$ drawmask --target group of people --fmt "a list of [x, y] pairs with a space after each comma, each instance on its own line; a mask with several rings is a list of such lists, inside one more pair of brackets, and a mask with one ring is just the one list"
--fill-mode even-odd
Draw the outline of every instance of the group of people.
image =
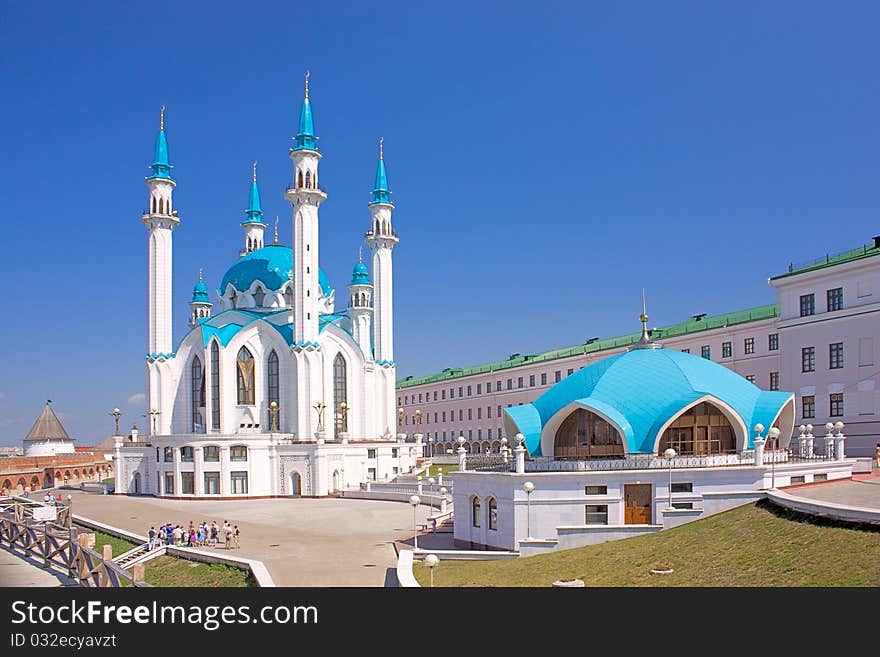
[[221, 528], [215, 520], [209, 524], [205, 520], [197, 526], [190, 520], [188, 527], [167, 523], [157, 529], [151, 525], [148, 534], [148, 549], [152, 550], [162, 545], [182, 547], [216, 547], [222, 538], [226, 549], [239, 548], [240, 531], [238, 525], [233, 525], [225, 520]]

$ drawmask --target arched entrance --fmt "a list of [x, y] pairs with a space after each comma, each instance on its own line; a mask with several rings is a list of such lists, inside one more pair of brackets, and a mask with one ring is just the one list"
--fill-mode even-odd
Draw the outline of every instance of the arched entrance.
[[302, 492], [301, 485], [301, 478], [299, 473], [295, 471], [290, 474], [291, 495], [296, 496], [301, 496]]
[[46, 473], [45, 475], [44, 473], [44, 479], [43, 488], [52, 488], [53, 486], [53, 480], [50, 474]]
[[734, 428], [722, 410], [709, 401], [700, 403], [678, 416], [664, 432], [658, 446], [658, 453], [662, 454], [669, 447], [675, 449], [676, 453], [683, 456], [691, 456], [736, 453], [736, 437]]
[[332, 477], [332, 492], [339, 491], [341, 487], [340, 478], [340, 474], [338, 470], [334, 470]]
[[559, 425], [554, 438], [554, 459], [585, 459], [594, 458], [621, 457], [625, 454], [620, 431], [604, 418], [593, 412], [584, 408], [577, 408]]
[[141, 476], [140, 472], [135, 472], [132, 483], [132, 493], [138, 496], [141, 492]]

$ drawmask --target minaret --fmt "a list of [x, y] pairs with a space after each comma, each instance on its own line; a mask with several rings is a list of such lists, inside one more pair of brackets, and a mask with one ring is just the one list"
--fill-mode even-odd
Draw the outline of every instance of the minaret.
[[245, 213], [248, 217], [242, 224], [245, 234], [245, 245], [241, 255], [245, 255], [257, 249], [263, 248], [264, 244], [264, 231], [267, 226], [262, 219], [263, 212], [262, 212], [256, 171], [258, 162], [254, 161], [253, 166], [252, 184], [251, 187], [248, 208]]
[[393, 355], [392, 251], [399, 240], [392, 226], [391, 217], [394, 207], [391, 202], [383, 153], [383, 138], [379, 139], [379, 158], [376, 171], [375, 183], [369, 208], [372, 220], [371, 228], [366, 234], [366, 241], [373, 253], [372, 268], [375, 295], [373, 329], [373, 350], [376, 363], [380, 365], [393, 365]]
[[154, 160], [151, 166], [152, 174], [145, 179], [149, 190], [149, 210], [142, 215], [142, 220], [149, 230], [149, 296], [148, 357], [170, 356], [172, 349], [172, 232], [179, 224], [178, 212], [173, 209], [172, 194], [176, 184], [172, 177], [164, 126], [164, 105], [160, 112], [160, 129], [156, 140]]
[[319, 257], [319, 233], [318, 208], [327, 197], [326, 193], [318, 187], [318, 165], [322, 156], [318, 151], [309, 96], [309, 74], [307, 70], [305, 78], [305, 90], [295, 145], [289, 152], [293, 165], [293, 183], [284, 196], [293, 208], [294, 305], [294, 349], [318, 346]]
[[198, 281], [193, 289], [192, 299], [189, 303], [191, 314], [189, 324], [191, 328], [195, 328], [202, 320], [210, 317], [212, 304], [209, 299], [207, 287], [203, 280], [203, 272], [200, 267]]
[[352, 323], [352, 336], [359, 345], [364, 356], [369, 361], [373, 359], [371, 344], [371, 320], [373, 312], [372, 301], [373, 287], [370, 282], [368, 271], [362, 260], [362, 256], [359, 252], [359, 260], [354, 267], [351, 281], [348, 287], [350, 296], [350, 300], [348, 313]]

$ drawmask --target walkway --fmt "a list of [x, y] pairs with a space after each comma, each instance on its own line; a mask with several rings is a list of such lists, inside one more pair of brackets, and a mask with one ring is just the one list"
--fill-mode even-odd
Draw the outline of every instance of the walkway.
[[[388, 569], [396, 569], [394, 542], [412, 536], [413, 509], [406, 503], [341, 498], [321, 499], [282, 498], [258, 500], [166, 500], [149, 497], [132, 497], [94, 494], [72, 491], [74, 514], [86, 517], [142, 535], [146, 534], [151, 525], [157, 527], [167, 522], [185, 525], [215, 520], [221, 525], [225, 519], [240, 526], [241, 548], [233, 551], [231, 555], [263, 561], [278, 586], [384, 586]], [[423, 524], [430, 509], [424, 505], [418, 508], [416, 522]]]
[[11, 552], [5, 544], [0, 550], [0, 587], [47, 587], [74, 586], [75, 582], [60, 574], [55, 574], [42, 568], [40, 561], [25, 558], [16, 553]]
[[856, 476], [853, 480], [835, 481], [819, 484], [813, 484], [805, 486], [787, 487], [781, 490], [790, 495], [822, 502], [829, 502], [854, 507], [880, 509], [880, 473], [876, 470], [869, 476]]

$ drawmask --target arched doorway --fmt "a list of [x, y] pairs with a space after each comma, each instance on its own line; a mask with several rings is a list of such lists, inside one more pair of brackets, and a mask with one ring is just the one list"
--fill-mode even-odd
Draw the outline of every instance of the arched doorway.
[[291, 495], [296, 496], [301, 496], [302, 492], [301, 485], [301, 478], [299, 473], [295, 471], [290, 474]]
[[34, 474], [31, 478], [30, 483], [31, 491], [36, 490], [40, 488], [40, 482], [39, 478], [35, 475]]
[[332, 477], [332, 492], [339, 491], [341, 487], [340, 478], [340, 474], [338, 470], [334, 470]]
[[135, 472], [132, 483], [132, 493], [138, 496], [141, 492], [141, 476], [140, 472]]
[[662, 454], [669, 447], [675, 449], [676, 453], [683, 456], [736, 453], [736, 435], [732, 425], [724, 413], [716, 406], [710, 402], [702, 402], [682, 413], [668, 426], [659, 442], [658, 453]]
[[598, 414], [584, 408], [576, 408], [559, 426], [554, 437], [554, 459], [579, 459], [617, 457], [621, 457], [625, 454], [620, 432], [610, 423]]
[[53, 480], [50, 474], [46, 473], [45, 475], [44, 473], [44, 479], [43, 488], [52, 488], [53, 486]]

